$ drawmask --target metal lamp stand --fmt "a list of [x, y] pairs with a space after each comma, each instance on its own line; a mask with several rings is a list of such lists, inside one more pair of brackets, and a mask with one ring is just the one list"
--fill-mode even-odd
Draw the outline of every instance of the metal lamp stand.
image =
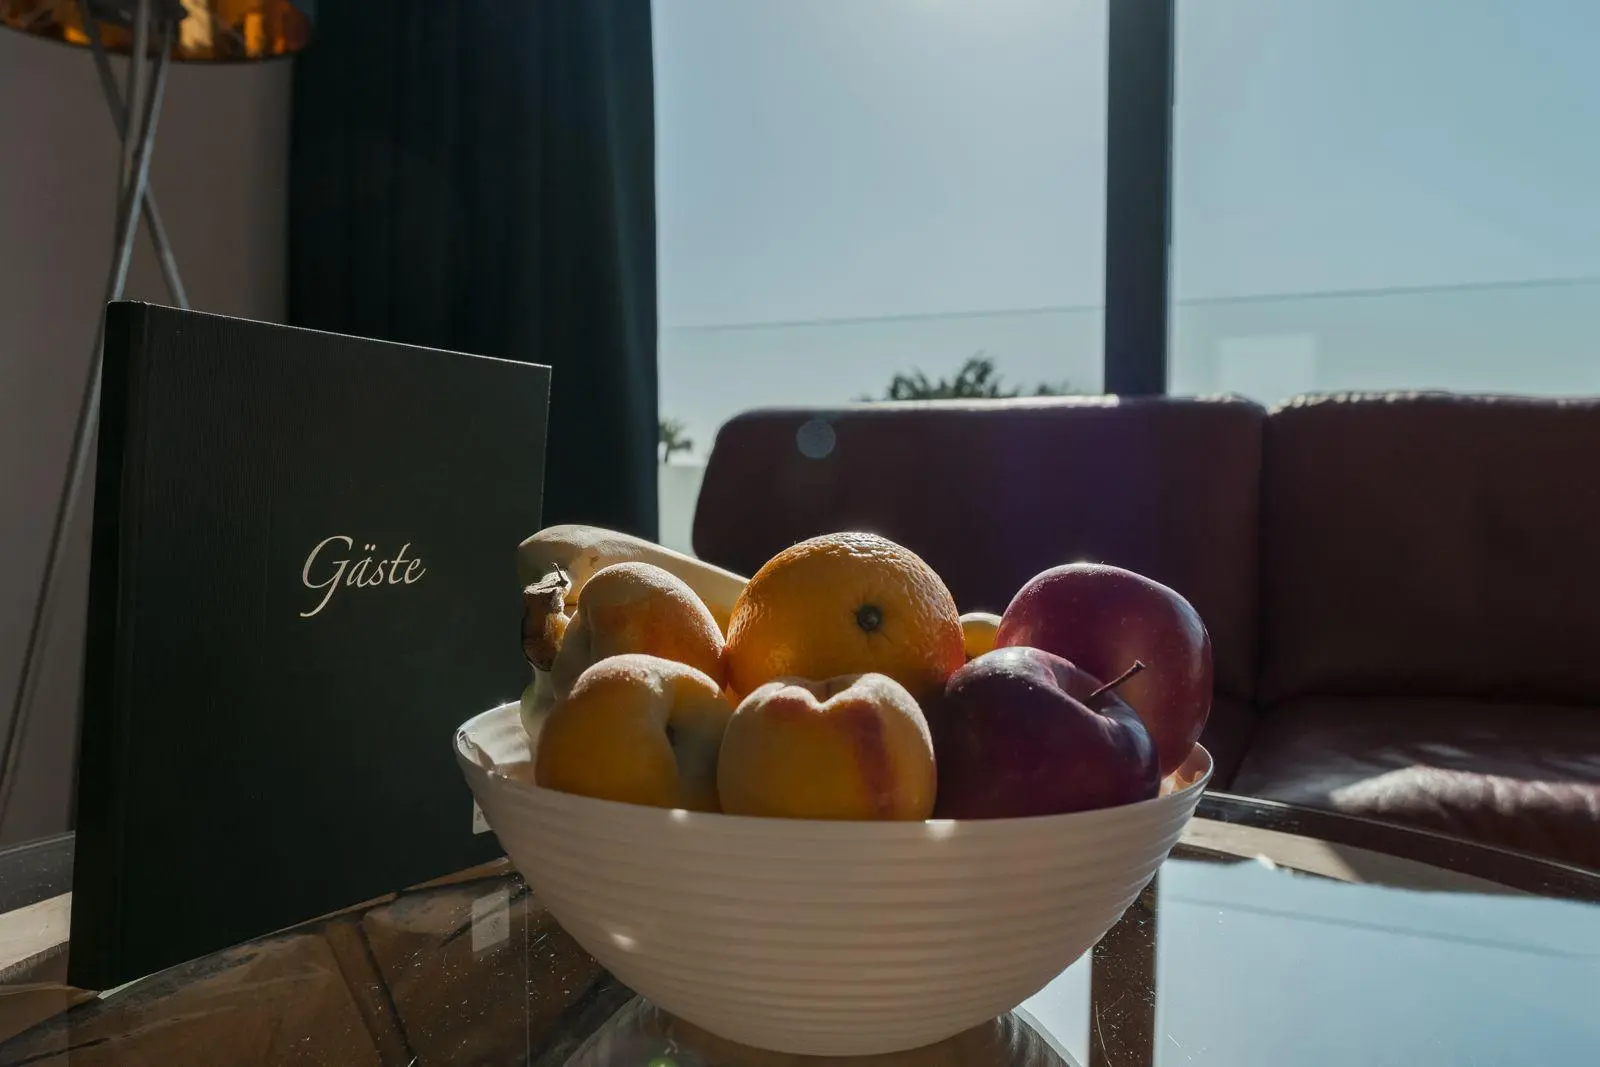
[[[123, 298], [135, 241], [142, 220], [148, 226], [167, 288], [177, 306], [187, 309], [188, 303], [150, 182], [149, 169], [177, 27], [186, 12], [178, 0], [77, 0], [102, 88], [122, 145], [113, 258], [105, 286], [104, 304]], [[29, 716], [39, 682], [46, 638], [58, 604], [66, 534], [75, 517], [92, 455], [94, 436], [100, 410], [105, 312], [101, 307], [87, 384], [77, 414], [69, 471], [57, 503], [42, 582], [29, 627], [24, 661], [0, 748], [0, 827], [3, 823], [14, 791]], [[125, 92], [119, 89], [99, 30], [100, 22], [129, 26], [133, 35]]]

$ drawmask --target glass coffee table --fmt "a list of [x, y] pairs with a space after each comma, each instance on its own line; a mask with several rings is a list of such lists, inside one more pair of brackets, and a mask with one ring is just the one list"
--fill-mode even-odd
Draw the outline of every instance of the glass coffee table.
[[[961, 1067], [1181, 1064], [1280, 1067], [1361, 1064], [1574, 1066], [1600, 1062], [1600, 875], [1392, 826], [1219, 794], [1203, 799], [1199, 816], [1154, 882], [1096, 948], [1012, 1014], [929, 1048], [850, 1062]], [[733, 1067], [832, 1062], [741, 1048], [662, 1014], [612, 978], [566, 936], [509, 866], [497, 863], [393, 895], [182, 965], [99, 996], [62, 986], [66, 907], [63, 864], [70, 842], [0, 855], [0, 1022], [0, 1067], [325, 1064], [418, 1067], [449, 1064], [596, 1067]]]

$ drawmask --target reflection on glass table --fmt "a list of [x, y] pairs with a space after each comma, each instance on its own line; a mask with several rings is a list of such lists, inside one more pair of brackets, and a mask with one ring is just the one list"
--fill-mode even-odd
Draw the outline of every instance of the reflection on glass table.
[[[1185, 839], [1129, 912], [1096, 948], [1010, 1015], [928, 1048], [854, 1061], [861, 1064], [983, 1067], [1216, 1064], [1314, 1067], [1357, 1062], [1417, 1065], [1589, 1063], [1600, 1044], [1600, 876], [1399, 828], [1220, 795], [1206, 798]], [[497, 1064], [669, 1067], [832, 1063], [742, 1048], [659, 1012], [614, 980], [564, 934], [507, 864], [496, 864], [352, 908], [97, 995], [58, 986], [60, 952], [15, 960], [13, 946], [41, 935], [40, 917], [64, 910], [66, 897], [28, 900], [24, 883], [59, 895], [60, 871], [40, 876], [38, 849], [0, 870], [6, 956], [0, 963], [0, 1067], [179, 1063], [225, 1067], [293, 1063], [394, 1065]]]

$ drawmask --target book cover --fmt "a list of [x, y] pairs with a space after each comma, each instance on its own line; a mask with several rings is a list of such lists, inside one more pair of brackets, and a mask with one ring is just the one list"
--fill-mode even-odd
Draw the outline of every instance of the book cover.
[[513, 549], [539, 526], [550, 374], [545, 367], [122, 302], [108, 307], [80, 753], [70, 981], [102, 989], [198, 955], [498, 856], [493, 835], [473, 833], [471, 797], [451, 757], [452, 728], [474, 713], [517, 696], [528, 677], [513, 630], [521, 618]]

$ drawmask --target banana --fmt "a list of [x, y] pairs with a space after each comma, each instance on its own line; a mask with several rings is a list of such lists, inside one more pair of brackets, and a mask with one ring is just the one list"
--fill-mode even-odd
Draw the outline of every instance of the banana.
[[537, 583], [559, 569], [571, 580], [566, 596], [568, 607], [574, 606], [584, 585], [595, 572], [614, 563], [633, 561], [654, 564], [684, 580], [703, 600], [725, 633], [733, 606], [748, 580], [731, 572], [635, 536], [598, 527], [574, 524], [554, 526], [541, 530], [520, 544], [515, 555], [519, 579], [524, 587]]
[[536, 746], [544, 722], [556, 699], [550, 672], [533, 667], [533, 679], [522, 693], [519, 703], [519, 716], [530, 741], [530, 746]]

